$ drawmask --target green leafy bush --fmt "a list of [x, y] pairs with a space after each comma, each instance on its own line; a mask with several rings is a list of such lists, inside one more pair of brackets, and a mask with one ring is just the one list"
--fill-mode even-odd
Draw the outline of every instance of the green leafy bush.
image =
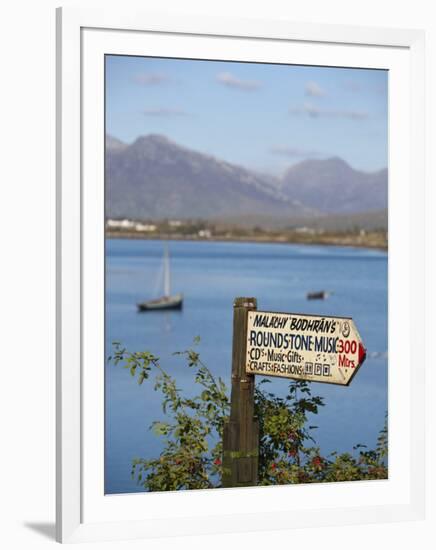
[[[149, 352], [129, 352], [118, 342], [113, 342], [114, 352], [110, 359], [116, 365], [121, 364], [141, 384], [150, 377], [153, 368], [156, 372], [153, 389], [162, 393], [162, 409], [165, 419], [151, 423], [151, 429], [165, 441], [159, 457], [153, 459], [135, 458], [132, 462], [132, 477], [148, 491], [158, 491], [213, 488], [221, 486], [222, 466], [222, 438], [224, 422], [229, 418], [230, 402], [227, 389], [222, 379], [215, 377], [201, 360], [198, 351], [193, 348], [175, 354], [184, 357], [193, 375], [193, 387], [197, 389], [197, 395], [186, 397], [178, 387], [175, 379], [163, 369], [158, 358]], [[386, 479], [388, 475], [388, 443], [387, 420], [379, 436], [376, 448], [368, 451], [364, 445], [355, 445], [350, 453], [332, 453], [323, 457], [312, 434], [317, 427], [309, 424], [308, 414], [316, 415], [325, 402], [322, 397], [312, 395], [310, 383], [303, 381], [289, 381], [287, 396], [279, 397], [267, 391], [268, 379], [263, 379], [255, 387], [255, 413], [259, 420], [259, 485]], [[199, 338], [195, 338], [194, 345], [199, 344]]]

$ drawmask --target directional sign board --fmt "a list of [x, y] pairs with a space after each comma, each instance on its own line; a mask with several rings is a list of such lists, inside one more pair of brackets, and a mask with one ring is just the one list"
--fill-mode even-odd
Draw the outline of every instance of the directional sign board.
[[335, 317], [305, 315], [289, 313], [277, 313], [257, 311], [248, 311], [246, 373], [268, 376], [274, 376], [343, 385], [348, 385], [365, 359], [366, 351], [352, 319]]

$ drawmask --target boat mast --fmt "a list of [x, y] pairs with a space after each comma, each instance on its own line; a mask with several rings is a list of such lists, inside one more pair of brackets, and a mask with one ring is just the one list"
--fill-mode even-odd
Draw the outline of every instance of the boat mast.
[[168, 246], [166, 243], [165, 247], [164, 258], [164, 296], [168, 297], [169, 295], [170, 297], [170, 274], [169, 257], [169, 253]]

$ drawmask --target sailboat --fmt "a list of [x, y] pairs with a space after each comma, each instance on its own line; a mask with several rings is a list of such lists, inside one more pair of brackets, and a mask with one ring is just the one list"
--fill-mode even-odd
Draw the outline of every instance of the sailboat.
[[170, 277], [170, 266], [168, 246], [165, 246], [164, 259], [164, 295], [159, 298], [146, 301], [137, 304], [138, 310], [141, 312], [146, 311], [176, 309], [181, 309], [183, 305], [183, 294], [180, 293], [172, 295], [170, 288], [171, 284]]

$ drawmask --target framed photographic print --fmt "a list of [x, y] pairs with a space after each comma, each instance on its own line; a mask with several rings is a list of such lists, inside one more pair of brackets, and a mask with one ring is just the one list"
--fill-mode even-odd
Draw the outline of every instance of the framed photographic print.
[[424, 504], [423, 441], [423, 220], [423, 34], [419, 31], [303, 25], [289, 22], [171, 17], [156, 14], [60, 9], [58, 13], [58, 165], [58, 224], [57, 531], [61, 542], [274, 529], [421, 518]]

